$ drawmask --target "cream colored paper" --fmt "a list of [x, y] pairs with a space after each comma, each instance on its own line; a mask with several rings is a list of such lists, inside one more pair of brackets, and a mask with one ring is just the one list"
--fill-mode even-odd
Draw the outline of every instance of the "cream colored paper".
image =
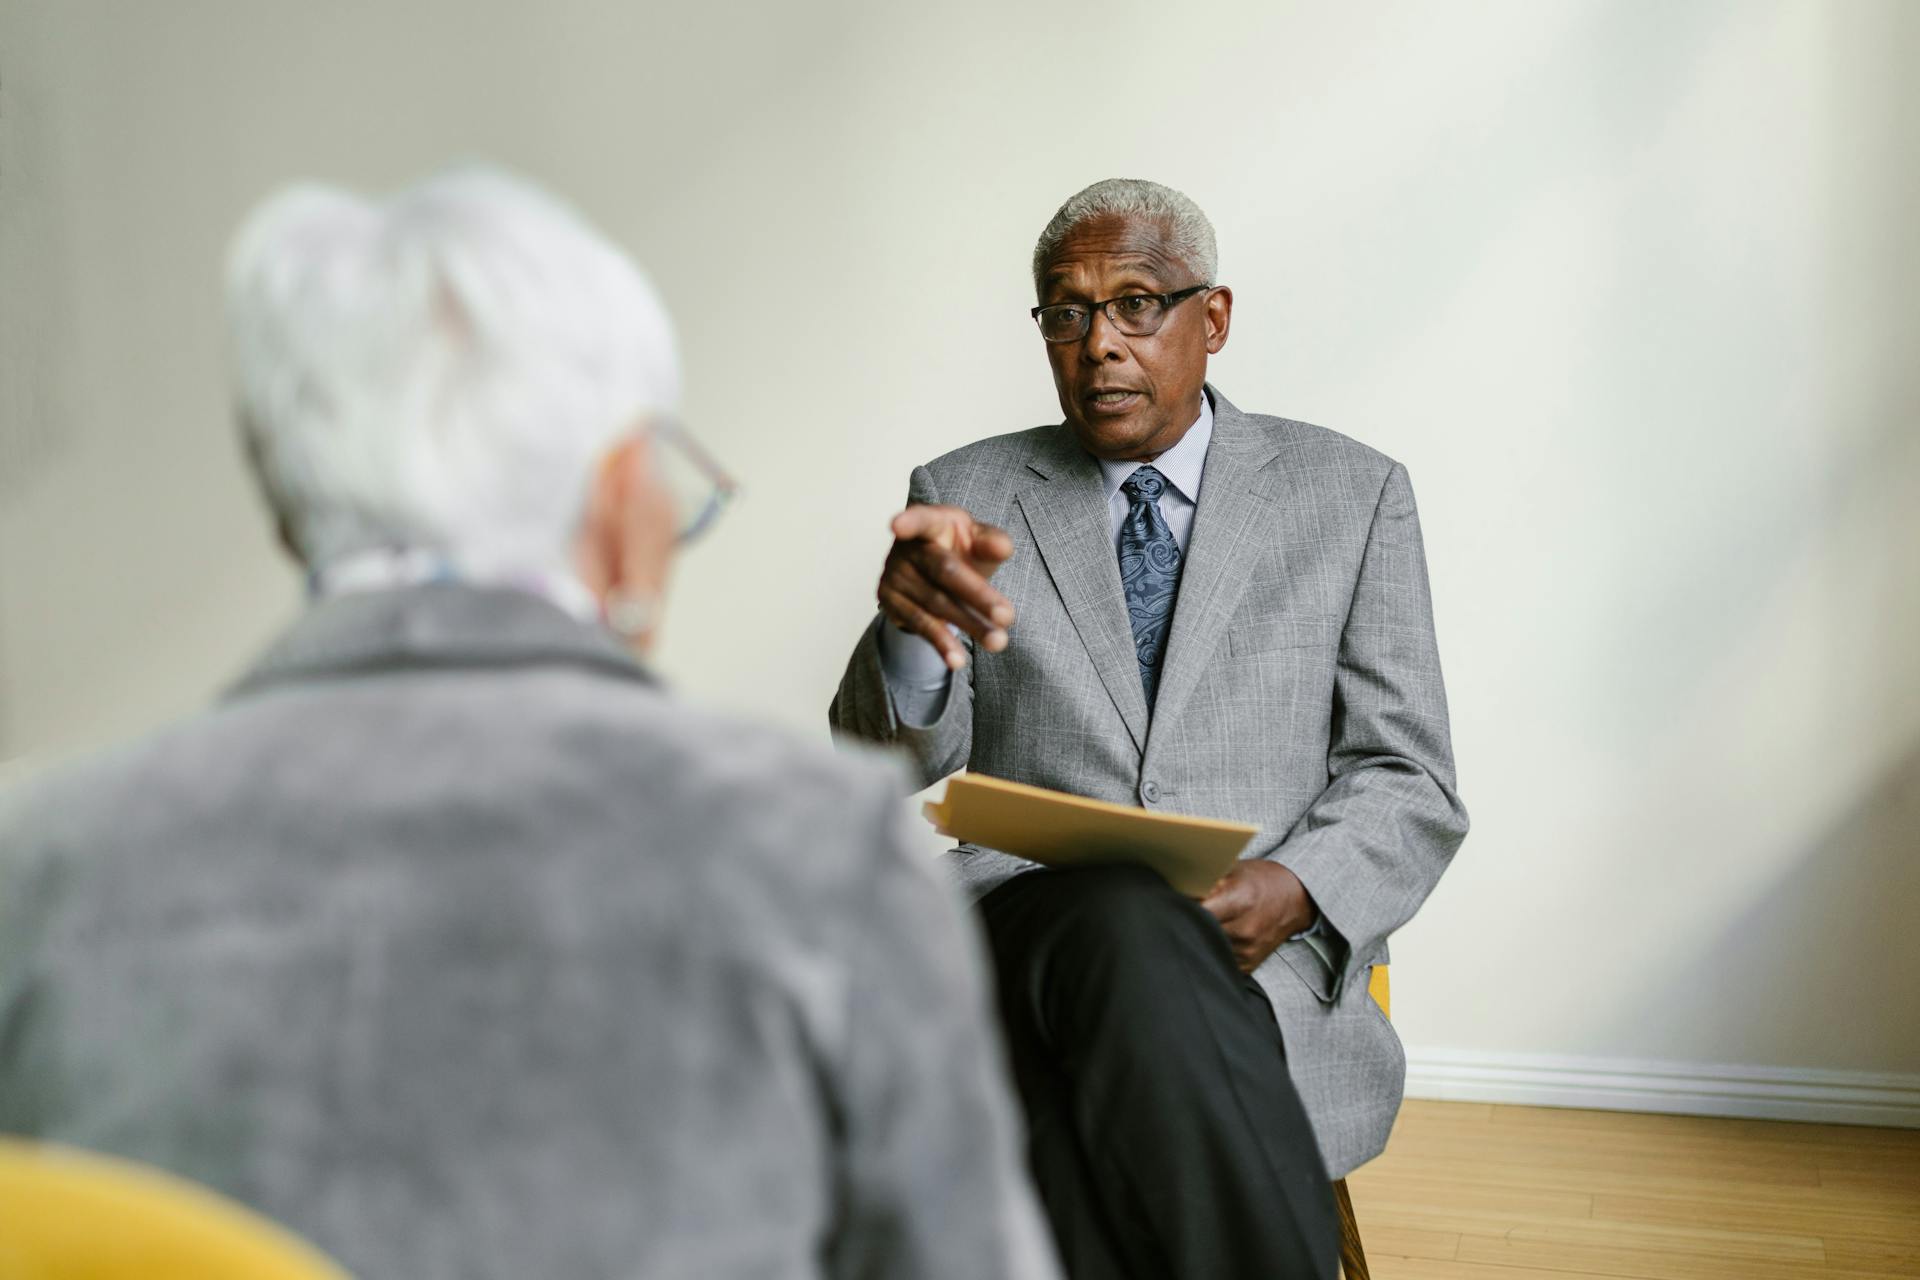
[[1050, 866], [1067, 867], [1122, 862], [1145, 864], [1160, 873], [1177, 892], [1202, 898], [1231, 866], [1258, 829], [1253, 825], [1155, 812], [970, 773], [949, 778], [943, 800], [925, 803], [924, 814], [940, 833], [960, 841], [996, 849]]

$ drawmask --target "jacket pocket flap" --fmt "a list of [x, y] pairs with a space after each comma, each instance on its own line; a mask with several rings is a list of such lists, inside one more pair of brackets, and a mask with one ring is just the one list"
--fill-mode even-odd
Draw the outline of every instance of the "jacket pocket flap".
[[1268, 619], [1244, 624], [1230, 629], [1228, 633], [1230, 652], [1237, 657], [1295, 648], [1335, 646], [1339, 639], [1339, 622], [1330, 618], [1309, 617]]

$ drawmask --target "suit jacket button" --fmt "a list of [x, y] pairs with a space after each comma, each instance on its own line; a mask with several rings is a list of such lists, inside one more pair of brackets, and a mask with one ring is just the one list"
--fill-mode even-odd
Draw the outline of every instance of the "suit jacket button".
[[1141, 785], [1141, 796], [1147, 804], [1157, 803], [1160, 797], [1160, 789], [1156, 781], [1149, 779]]

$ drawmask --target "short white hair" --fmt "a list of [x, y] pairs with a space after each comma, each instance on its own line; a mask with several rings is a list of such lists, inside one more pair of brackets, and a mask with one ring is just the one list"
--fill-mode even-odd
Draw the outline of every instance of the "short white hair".
[[269, 196], [236, 233], [228, 264], [227, 303], [239, 418], [261, 483], [301, 557], [314, 569], [355, 551], [400, 545], [444, 554], [458, 569], [536, 569], [566, 563], [596, 461], [649, 413], [673, 410], [680, 394], [678, 360], [668, 316], [652, 287], [629, 257], [554, 197], [498, 171], [471, 167], [434, 176], [381, 201], [322, 185], [298, 184]]
[[1197, 282], [1210, 285], [1217, 282], [1217, 247], [1213, 226], [1198, 205], [1184, 193], [1147, 179], [1113, 178], [1094, 183], [1067, 199], [1040, 233], [1031, 264], [1037, 293], [1044, 294], [1044, 272], [1061, 245], [1074, 230], [1089, 221], [1113, 217], [1151, 221], [1162, 226], [1171, 254], [1197, 275]]

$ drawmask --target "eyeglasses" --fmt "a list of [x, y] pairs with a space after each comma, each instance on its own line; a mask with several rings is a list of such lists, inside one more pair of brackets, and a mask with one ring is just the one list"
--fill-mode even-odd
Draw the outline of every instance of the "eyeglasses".
[[1169, 293], [1128, 295], [1094, 303], [1068, 303], [1033, 308], [1030, 313], [1036, 320], [1043, 338], [1050, 343], [1076, 342], [1084, 338], [1090, 330], [1094, 311], [1101, 311], [1114, 327], [1127, 336], [1149, 336], [1158, 331], [1172, 307], [1186, 298], [1210, 289], [1212, 285], [1202, 284]]
[[728, 504], [737, 496], [740, 487], [676, 420], [663, 416], [655, 418], [648, 434], [660, 446], [654, 450], [654, 464], [677, 512], [676, 541], [683, 546], [708, 532]]

